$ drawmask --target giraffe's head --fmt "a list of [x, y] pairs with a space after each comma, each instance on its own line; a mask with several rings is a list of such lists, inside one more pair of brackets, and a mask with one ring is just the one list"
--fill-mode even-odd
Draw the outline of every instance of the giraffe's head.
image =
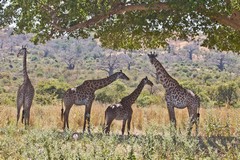
[[153, 83], [149, 80], [147, 76], [146, 77], [142, 79], [143, 83], [151, 86], [152, 88], [153, 84]]
[[20, 57], [18, 56], [23, 55], [27, 53], [27, 49], [26, 46], [27, 45], [23, 46], [22, 47], [19, 51], [17, 55], [17, 57]]
[[150, 54], [148, 54], [148, 56], [150, 60], [151, 63], [153, 64], [154, 61], [153, 61], [157, 56], [158, 55], [154, 52], [150, 52]]
[[122, 71], [121, 69], [120, 72], [116, 72], [117, 76], [117, 78], [126, 80], [130, 80], [129, 79]]

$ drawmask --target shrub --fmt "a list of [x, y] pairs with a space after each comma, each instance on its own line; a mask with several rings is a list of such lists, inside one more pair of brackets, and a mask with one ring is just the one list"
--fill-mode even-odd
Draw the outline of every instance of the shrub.
[[37, 61], [38, 59], [39, 58], [35, 55], [34, 54], [31, 58], [31, 61]]
[[63, 95], [68, 88], [70, 88], [70, 87], [67, 83], [61, 82], [57, 81], [59, 80], [53, 79], [55, 80], [51, 80], [39, 82], [36, 88], [36, 101], [40, 104], [53, 104], [51, 103], [55, 100], [53, 99], [58, 99], [62, 98]]
[[237, 84], [234, 82], [228, 82], [230, 83], [220, 85], [217, 89], [216, 92], [215, 97], [216, 95], [215, 100], [216, 100], [218, 105], [225, 105], [223, 104], [229, 105], [233, 105], [237, 102], [238, 98], [237, 89]]
[[122, 98], [127, 95], [127, 89], [126, 85], [122, 82], [120, 81], [118, 81], [114, 83], [113, 86], [109, 86], [102, 89], [96, 93], [96, 100], [103, 103], [110, 103], [119, 102], [121, 98]]
[[155, 103], [153, 96], [148, 92], [150, 91], [142, 91], [142, 92], [138, 98], [136, 102], [138, 106], [143, 107], [145, 107]]
[[108, 93], [107, 94], [107, 90], [104, 90], [100, 92], [96, 95], [96, 101], [98, 101], [102, 103], [113, 103], [114, 102], [114, 98], [113, 95], [112, 95]]
[[37, 103], [43, 105], [54, 104], [55, 101], [56, 103], [56, 98], [57, 100], [56, 96], [55, 96], [52, 94], [44, 93], [46, 94], [36, 94], [36, 96], [34, 98]]
[[15, 105], [16, 103], [16, 95], [11, 94], [7, 93], [3, 93], [2, 95], [1, 93], [0, 100], [0, 105]]
[[4, 88], [0, 87], [0, 94], [4, 93], [5, 92], [6, 92]]

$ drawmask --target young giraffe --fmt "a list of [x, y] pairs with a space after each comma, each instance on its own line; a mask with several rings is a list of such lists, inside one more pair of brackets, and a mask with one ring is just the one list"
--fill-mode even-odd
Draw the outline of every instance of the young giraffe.
[[116, 73], [106, 78], [101, 79], [97, 80], [87, 80], [83, 82], [84, 83], [74, 88], [69, 89], [66, 91], [62, 100], [64, 102], [65, 108], [65, 112], [63, 109], [63, 103], [62, 106], [62, 115], [61, 113], [62, 120], [64, 115], [64, 124], [63, 129], [67, 128], [65, 127], [69, 128], [69, 126], [68, 119], [70, 110], [73, 105], [73, 104], [78, 105], [85, 105], [85, 112], [84, 119], [83, 132], [85, 131], [86, 123], [87, 120], [88, 122], [88, 132], [91, 133], [90, 130], [90, 116], [92, 104], [95, 97], [94, 92], [95, 94], [95, 91], [104, 87], [105, 87], [113, 82], [118, 79], [130, 80], [129, 79], [121, 70], [120, 72], [116, 72]]
[[123, 120], [122, 129], [122, 135], [124, 135], [125, 127], [127, 121], [127, 127], [128, 135], [129, 135], [131, 119], [132, 119], [132, 113], [133, 111], [131, 107], [132, 105], [136, 100], [140, 94], [143, 88], [146, 84], [150, 85], [152, 88], [153, 84], [147, 77], [145, 78], [143, 78], [140, 83], [134, 91], [129, 95], [125, 97], [117, 104], [110, 105], [106, 110], [105, 113], [105, 122], [106, 124], [104, 131], [107, 134], [109, 134], [111, 124], [114, 119], [119, 120]]
[[32, 85], [27, 73], [27, 66], [26, 62], [27, 56], [27, 48], [22, 46], [22, 50], [21, 48], [19, 52], [18, 51], [17, 57], [20, 57], [18, 56], [23, 55], [23, 76], [24, 80], [22, 85], [19, 88], [17, 94], [17, 125], [19, 120], [21, 107], [23, 106], [22, 117], [22, 124], [24, 120], [25, 127], [27, 125], [29, 125], [30, 114], [30, 110], [32, 103], [34, 95], [34, 89], [33, 85]]
[[155, 66], [157, 74], [158, 74], [161, 82], [166, 91], [165, 96], [166, 101], [170, 120], [174, 125], [175, 129], [176, 127], [176, 120], [175, 116], [174, 107], [181, 109], [187, 107], [189, 115], [190, 121], [188, 131], [188, 135], [190, 135], [194, 122], [196, 126], [196, 134], [198, 134], [198, 127], [199, 119], [200, 113], [199, 115], [200, 102], [200, 98], [190, 90], [186, 89], [179, 85], [179, 84], [175, 79], [170, 76], [161, 64], [156, 58], [157, 54], [152, 53], [148, 55], [151, 63]]

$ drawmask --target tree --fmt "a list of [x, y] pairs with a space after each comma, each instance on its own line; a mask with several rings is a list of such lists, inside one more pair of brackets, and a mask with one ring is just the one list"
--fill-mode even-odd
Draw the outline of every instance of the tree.
[[197, 42], [193, 41], [189, 43], [185, 46], [185, 48], [187, 51], [189, 60], [191, 60], [192, 62], [193, 58], [193, 53], [199, 49], [199, 44]]
[[186, 39], [201, 34], [207, 36], [202, 45], [212, 48], [216, 47], [220, 50], [230, 50], [240, 52], [240, 5], [239, 0], [217, 0], [219, 1], [203, 0], [192, 1], [186, 0], [167, 0], [163, 1], [155, 0], [92, 0], [87, 1], [75, 0], [68, 1], [56, 0], [49, 1], [39, 0], [26, 1], [18, 0], [11, 0], [7, 1], [1, 1], [0, 12], [0, 26], [6, 26], [15, 23], [15, 33], [25, 33], [30, 32], [36, 34], [32, 40], [36, 43], [59, 37], [66, 35], [70, 37], [87, 37], [94, 31], [95, 38], [99, 38], [103, 46], [116, 49], [121, 48], [127, 49], [154, 48], [167, 45], [166, 39]]
[[123, 60], [124, 61], [122, 62], [127, 64], [127, 69], [130, 70], [132, 69], [130, 68], [134, 65], [135, 65], [133, 58], [132, 51], [131, 52], [127, 54], [127, 50], [126, 50], [123, 52], [125, 53], [120, 55]]
[[110, 51], [109, 55], [105, 56], [107, 57], [102, 57], [99, 64], [97, 64], [97, 68], [99, 69], [107, 72], [110, 77], [114, 72], [114, 70], [119, 69], [122, 67], [122, 64], [118, 55], [114, 54]]
[[75, 68], [76, 58], [75, 56], [67, 56], [69, 57], [65, 57], [65, 62], [67, 65], [67, 69], [72, 70]]
[[221, 56], [219, 60], [219, 64], [217, 64], [218, 69], [221, 71], [223, 71], [225, 69], [224, 64], [225, 66], [224, 57], [226, 56], [222, 55]]

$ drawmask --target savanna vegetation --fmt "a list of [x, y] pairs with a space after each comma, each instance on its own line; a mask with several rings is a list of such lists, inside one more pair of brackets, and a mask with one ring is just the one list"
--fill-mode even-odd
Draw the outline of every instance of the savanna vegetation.
[[[50, 41], [44, 45], [34, 45], [28, 41], [31, 35], [6, 36], [9, 30], [2, 30], [1, 36], [6, 38], [2, 50], [1, 60], [0, 89], [0, 115], [1, 119], [0, 124], [0, 154], [2, 159], [24, 159], [28, 158], [35, 159], [146, 159], [173, 159], [218, 158], [235, 159], [239, 158], [239, 86], [240, 82], [239, 75], [239, 55], [229, 52], [228, 54], [195, 46], [191, 60], [189, 56], [189, 43], [177, 42], [172, 42], [168, 50], [161, 49], [155, 50], [159, 55], [158, 59], [162, 62], [168, 72], [184, 86], [193, 90], [201, 97], [200, 126], [200, 132], [198, 136], [188, 137], [186, 133], [186, 129], [188, 118], [187, 110], [176, 110], [177, 122], [177, 130], [174, 138], [169, 132], [169, 119], [164, 98], [164, 90], [161, 84], [156, 80], [154, 69], [150, 64], [146, 55], [150, 51], [115, 51], [101, 48], [97, 41], [90, 39], [60, 39]], [[81, 135], [82, 130], [84, 111], [84, 107], [73, 107], [70, 114], [70, 130], [63, 133], [60, 116], [62, 95], [66, 89], [80, 84], [87, 79], [96, 79], [108, 76], [110, 67], [106, 64], [114, 64], [113, 72], [121, 69], [131, 78], [129, 82], [119, 80], [107, 87], [100, 90], [96, 93], [96, 99], [93, 105], [91, 117], [93, 136], [87, 134]], [[120, 136], [121, 122], [114, 121], [109, 137], [101, 133], [104, 119], [104, 111], [109, 104], [117, 102], [122, 97], [130, 93], [144, 76], [147, 76], [154, 82], [154, 88], [146, 87], [141, 94], [133, 107], [134, 111], [130, 138]], [[28, 72], [36, 91], [30, 119], [30, 126], [26, 131], [22, 123], [16, 128], [16, 92], [18, 87], [22, 82], [22, 59], [15, 56], [22, 44], [27, 44], [29, 49], [28, 60]], [[72, 136], [76, 131], [79, 137], [75, 141]], [[219, 68], [220, 64], [224, 66], [224, 69]]]
[[[151, 0], [98, 0], [82, 1], [78, 0], [64, 1], [54, 0], [50, 1], [40, 0], [25, 1], [19, 0], [2, 0], [0, 4], [0, 128], [0, 159], [240, 159], [239, 109], [240, 105], [240, 59], [238, 54], [240, 50], [240, 5], [239, 0], [204, 1], [172, 0], [159, 1]], [[169, 118], [164, 97], [164, 90], [157, 77], [154, 67], [150, 65], [147, 55], [151, 51], [156, 51], [159, 60], [170, 74], [183, 86], [192, 90], [201, 97], [200, 122], [200, 135], [187, 136], [186, 131], [188, 120], [187, 109], [181, 110], [176, 109], [177, 125], [176, 131], [170, 132]], [[121, 69], [131, 78], [129, 82], [119, 80], [97, 92], [95, 101], [92, 108], [91, 120], [93, 135], [81, 134], [84, 112], [84, 107], [72, 107], [70, 115], [70, 130], [63, 131], [60, 117], [61, 105], [61, 98], [65, 90], [80, 84], [87, 79], [99, 79], [110, 75]], [[102, 135], [102, 129], [105, 109], [109, 104], [117, 102], [122, 97], [130, 93], [145, 75], [154, 83], [153, 89], [146, 86], [133, 107], [134, 110], [130, 136], [120, 136], [121, 122], [114, 121], [110, 136]], [[27, 44], [28, 52], [28, 74], [35, 88], [35, 95], [31, 112], [30, 126], [25, 129], [24, 125], [20, 124], [16, 127], [16, 92], [23, 80], [22, 73], [22, 58], [17, 58], [16, 55], [21, 46]]]

